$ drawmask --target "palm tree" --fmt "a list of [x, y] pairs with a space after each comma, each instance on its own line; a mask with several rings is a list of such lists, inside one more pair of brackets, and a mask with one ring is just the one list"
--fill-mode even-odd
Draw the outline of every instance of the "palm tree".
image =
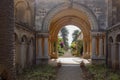
[[74, 43], [77, 39], [80, 33], [80, 31], [79, 30], [75, 30], [72, 35], [73, 39], [72, 43], [73, 41]]
[[67, 49], [68, 47], [68, 35], [69, 33], [66, 27], [62, 28], [60, 32], [61, 32], [61, 36], [63, 39], [64, 44]]

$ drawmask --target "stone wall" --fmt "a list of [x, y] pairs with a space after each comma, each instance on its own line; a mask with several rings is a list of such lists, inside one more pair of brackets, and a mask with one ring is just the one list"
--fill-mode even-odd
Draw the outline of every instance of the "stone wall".
[[116, 24], [120, 22], [120, 18], [119, 20], [120, 14], [119, 15], [120, 11], [120, 0], [114, 1], [116, 0], [107, 0], [109, 1], [108, 4], [109, 8], [108, 9], [108, 23], [109, 25], [107, 26], [111, 27]]
[[43, 24], [43, 21], [47, 14], [53, 9], [59, 5], [65, 3], [70, 3], [72, 5], [74, 3], [80, 4], [84, 6], [89, 9], [96, 15], [97, 19], [100, 29], [101, 30], [105, 30], [107, 26], [107, 1], [105, 0], [36, 0], [36, 30], [39, 31], [43, 28], [41, 27], [45, 27], [41, 24]]
[[15, 55], [14, 52], [14, 4], [13, 0], [1, 0], [0, 5], [0, 77], [4, 78], [6, 80], [15, 80], [15, 72], [14, 67], [15, 69], [15, 65], [14, 58], [15, 60], [14, 55]]
[[[35, 9], [34, 4], [35, 6], [35, 1], [33, 0], [14, 0], [15, 4], [14, 3], [15, 7], [14, 10], [15, 8], [15, 22], [18, 22], [16, 23], [27, 25], [27, 27], [31, 29], [35, 29], [35, 23], [34, 25], [35, 21], [35, 15], [34, 11]], [[24, 27], [24, 26], [23, 25], [23, 27]]]
[[108, 5], [109, 3], [108, 14], [108, 25], [109, 27], [107, 29], [107, 60], [108, 66], [114, 69], [116, 69], [120, 68], [120, 49], [119, 46], [120, 48], [119, 41], [120, 35], [119, 37], [120, 33], [120, 18], [119, 20], [120, 14], [119, 15], [120, 9], [120, 0], [114, 1], [116, 0], [107, 0], [109, 1]]

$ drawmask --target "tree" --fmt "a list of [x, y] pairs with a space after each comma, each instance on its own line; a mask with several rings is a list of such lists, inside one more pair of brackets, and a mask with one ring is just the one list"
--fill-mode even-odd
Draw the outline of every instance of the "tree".
[[77, 39], [80, 33], [80, 31], [79, 30], [75, 30], [72, 35], [73, 39], [72, 43], [73, 41], [74, 43]]
[[67, 27], [65, 27], [61, 29], [61, 37], [63, 38], [63, 42], [66, 49], [67, 48], [69, 47], [68, 42], [68, 35], [69, 33], [67, 29], [65, 28]]

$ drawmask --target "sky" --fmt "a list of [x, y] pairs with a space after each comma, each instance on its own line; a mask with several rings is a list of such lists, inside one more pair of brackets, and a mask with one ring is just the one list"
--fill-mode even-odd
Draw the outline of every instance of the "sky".
[[69, 25], [65, 26], [67, 29], [69, 33], [68, 35], [68, 39], [69, 47], [71, 45], [72, 39], [73, 41], [72, 35], [75, 30], [77, 30], [81, 31], [79, 28], [73, 25]]

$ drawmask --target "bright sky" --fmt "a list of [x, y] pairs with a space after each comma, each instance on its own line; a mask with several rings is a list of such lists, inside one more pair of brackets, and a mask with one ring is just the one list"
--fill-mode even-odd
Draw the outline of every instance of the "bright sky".
[[73, 25], [69, 25], [65, 26], [67, 29], [69, 33], [68, 35], [68, 39], [69, 47], [71, 45], [72, 39], [73, 41], [72, 35], [75, 30], [77, 30], [81, 31], [79, 28]]

